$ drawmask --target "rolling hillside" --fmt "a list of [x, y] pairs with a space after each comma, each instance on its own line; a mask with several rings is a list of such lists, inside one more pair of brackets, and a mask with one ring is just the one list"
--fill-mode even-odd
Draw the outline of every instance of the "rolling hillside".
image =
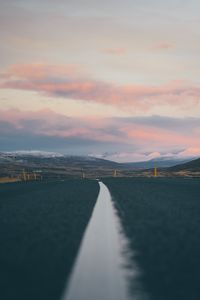
[[199, 158], [197, 159], [196, 159], [186, 163], [174, 166], [169, 169], [172, 171], [185, 171], [200, 172], [200, 158]]
[[91, 178], [108, 177], [112, 176], [117, 169], [117, 176], [120, 177], [145, 176], [152, 176], [152, 169], [156, 166], [159, 171], [159, 176], [166, 176], [177, 175], [179, 176], [186, 175], [185, 172], [194, 174], [200, 176], [196, 173], [200, 173], [200, 159], [196, 159], [192, 161], [185, 160], [177, 159], [173, 157], [163, 157], [141, 162], [119, 163], [99, 158], [87, 156], [74, 156], [34, 151], [26, 152], [20, 151], [18, 152], [0, 152], [0, 178], [9, 178], [9, 181], [17, 178], [21, 178], [23, 172], [29, 173], [31, 177], [38, 175], [38, 178], [49, 179], [76, 178], [80, 178], [84, 177]]
[[31, 155], [26, 153], [4, 153], [0, 152], [0, 177], [11, 176], [15, 177], [21, 175], [24, 169], [26, 172], [31, 174], [36, 173], [42, 175], [42, 177], [47, 179], [60, 177], [73, 177], [78, 178], [82, 177], [83, 173], [88, 177], [106, 176], [110, 176], [113, 172], [114, 169], [120, 169], [123, 167], [119, 164], [108, 160], [93, 157], [85, 156], [67, 156], [61, 155], [57, 156], [52, 155], [52, 156], [40, 153], [40, 155], [33, 153]]
[[160, 157], [162, 158], [157, 158], [146, 161], [136, 162], [132, 162], [124, 163], [123, 165], [128, 168], [138, 169], [139, 170], [146, 169], [150, 169], [155, 167], [156, 166], [158, 168], [166, 168], [171, 167], [176, 165], [185, 163], [191, 160], [191, 158], [189, 159], [177, 159], [173, 157], [169, 157], [165, 158], [166, 157]]

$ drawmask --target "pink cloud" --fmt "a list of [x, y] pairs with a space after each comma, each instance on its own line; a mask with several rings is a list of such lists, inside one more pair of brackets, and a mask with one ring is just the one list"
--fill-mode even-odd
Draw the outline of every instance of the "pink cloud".
[[[15, 110], [0, 110], [0, 122], [3, 122], [0, 128], [1, 132], [10, 128], [8, 124], [12, 125], [12, 129], [11, 140], [15, 132], [32, 136], [58, 137], [63, 138], [68, 138], [89, 139], [93, 141], [97, 141], [103, 143], [109, 143], [113, 142], [118, 144], [121, 151], [121, 157], [116, 146], [113, 150], [117, 152], [118, 159], [125, 160], [129, 158], [134, 157], [138, 159], [145, 158], [144, 152], [150, 152], [150, 154], [146, 155], [146, 159], [160, 156], [163, 151], [168, 154], [174, 149], [185, 149], [177, 152], [177, 157], [194, 156], [200, 155], [200, 143], [198, 131], [195, 129], [199, 128], [200, 119], [195, 121], [189, 118], [185, 123], [187, 126], [181, 129], [181, 126], [177, 129], [170, 125], [170, 119], [165, 128], [161, 127], [158, 122], [152, 123], [152, 125], [148, 125], [149, 119], [144, 117], [139, 124], [138, 119], [122, 118], [73, 118], [62, 115], [47, 109], [35, 112]], [[133, 149], [130, 155], [130, 148], [137, 149], [134, 151]], [[181, 120], [176, 120], [177, 124]], [[104, 151], [108, 151], [105, 147]]]
[[5, 72], [1, 73], [1, 74], [0, 78], [15, 79], [33, 79], [37, 80], [46, 78], [52, 76], [56, 75], [60, 78], [64, 77], [64, 78], [69, 76], [73, 77], [80, 73], [81, 72], [81, 68], [75, 65], [69, 65], [65, 66], [59, 65], [48, 65], [40, 63], [33, 63], [35, 64], [30, 64], [14, 65], [10, 66]]
[[165, 43], [161, 43], [155, 44], [155, 45], [151, 47], [151, 49], [160, 50], [165, 50], [173, 48], [175, 46], [173, 44], [164, 42]]
[[126, 109], [134, 108], [137, 111], [146, 111], [156, 106], [167, 105], [175, 106], [182, 108], [196, 104], [200, 102], [200, 88], [187, 82], [175, 81], [165, 85], [156, 86], [138, 85], [118, 85], [102, 81], [94, 80], [83, 75], [81, 71], [75, 66], [58, 66], [38, 64], [36, 65], [30, 65], [14, 66], [5, 71], [0, 74], [0, 88], [4, 88], [26, 90], [36, 91], [45, 94], [49, 96], [60, 97], [68, 99], [79, 100], [116, 106]]
[[186, 134], [183, 132], [177, 132], [171, 129], [165, 129], [157, 127], [150, 127], [146, 125], [140, 124], [142, 125], [132, 124], [127, 124], [121, 128], [122, 132], [127, 135], [127, 139], [137, 141], [137, 144], [145, 148], [150, 146], [152, 151], [157, 151], [164, 147], [167, 149], [173, 148], [177, 148], [177, 146], [184, 147], [188, 147], [192, 144], [195, 149], [199, 149], [200, 144], [199, 140], [195, 134]]
[[192, 156], [190, 157], [195, 156], [200, 156], [200, 147], [190, 147], [181, 152], [179, 154], [180, 157], [183, 157]]
[[41, 134], [46, 136], [69, 137], [89, 138], [94, 140], [105, 141], [123, 141], [124, 139], [115, 136], [112, 132], [106, 132], [105, 129], [108, 126], [112, 126], [112, 120], [106, 119], [96, 119], [89, 117], [90, 118], [85, 117], [85, 118], [68, 117], [64, 115], [56, 113], [49, 109], [46, 109], [38, 111], [23, 111], [16, 109], [10, 109], [8, 110], [0, 110], [0, 121], [2, 121], [13, 125], [16, 130], [27, 130], [37, 135]]

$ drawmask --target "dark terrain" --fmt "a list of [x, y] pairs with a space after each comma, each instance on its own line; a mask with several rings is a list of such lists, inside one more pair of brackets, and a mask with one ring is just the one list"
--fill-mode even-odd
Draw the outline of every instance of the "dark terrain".
[[43, 157], [31, 155], [23, 155], [19, 154], [15, 156], [16, 155], [10, 154], [0, 153], [0, 177], [3, 177], [7, 176], [12, 177], [16, 177], [21, 176], [23, 170], [30, 174], [36, 173], [38, 177], [41, 176], [46, 179], [74, 178], [82, 178], [84, 172], [84, 176], [88, 178], [95, 178], [99, 176], [112, 176], [113, 170], [117, 169], [119, 170], [123, 169], [123, 166], [115, 162], [107, 160], [92, 157], [72, 156], [48, 157]]
[[[113, 178], [103, 180], [110, 190], [125, 231], [130, 243], [132, 254], [142, 272], [140, 281], [150, 300], [200, 300], [200, 287], [199, 283], [200, 277], [200, 226], [199, 222], [200, 210], [200, 179], [185, 178]], [[130, 288], [134, 287], [133, 282], [130, 281]]]
[[77, 254], [84, 231], [87, 225], [97, 198], [99, 189], [97, 181], [85, 180], [68, 180], [61, 182], [44, 182], [12, 183], [0, 185], [0, 236], [1, 240], [0, 253], [0, 298], [3, 300], [59, 300], [64, 289]]
[[[22, 177], [23, 171], [30, 175], [30, 179], [34, 179], [34, 175], [38, 179], [42, 178], [45, 179], [55, 179], [78, 178], [84, 177], [88, 178], [111, 177], [116, 172], [117, 176], [122, 177], [149, 177], [153, 176], [153, 168], [157, 166], [158, 172], [158, 176], [164, 177], [177, 176], [193, 176], [200, 177], [200, 173], [199, 162], [196, 167], [194, 161], [193, 166], [189, 170], [187, 169], [188, 164], [181, 164], [186, 161], [174, 159], [159, 158], [143, 162], [125, 163], [120, 163], [98, 158], [86, 156], [69, 156], [65, 155], [61, 156], [52, 156], [48, 157], [35, 155], [16, 153], [6, 153], [0, 152], [0, 182], [4, 182], [15, 181], [19, 179], [22, 180], [23, 176]], [[184, 165], [187, 167], [183, 169]]]
[[185, 170], [197, 172], [200, 172], [200, 158], [199, 158], [197, 159], [196, 159], [186, 163], [174, 166], [169, 169], [172, 171], [180, 171]]

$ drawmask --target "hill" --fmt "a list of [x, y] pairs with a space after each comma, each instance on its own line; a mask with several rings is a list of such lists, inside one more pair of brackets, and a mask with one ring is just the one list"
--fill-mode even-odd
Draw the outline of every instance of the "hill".
[[178, 165], [179, 164], [185, 163], [191, 160], [191, 158], [187, 159], [177, 159], [173, 157], [160, 157], [162, 158], [157, 158], [146, 161], [137, 162], [133, 162], [123, 163], [124, 166], [128, 168], [132, 168], [140, 170], [145, 169], [150, 169], [155, 167], [156, 166], [158, 168], [166, 168]]
[[72, 156], [43, 153], [29, 152], [31, 153], [20, 152], [6, 153], [0, 152], [0, 177], [4, 177], [9, 176], [13, 177], [20, 176], [24, 171], [32, 176], [34, 174], [38, 174], [44, 178], [48, 178], [74, 177], [79, 178], [83, 176], [83, 173], [88, 177], [108, 176], [112, 175], [114, 169], [120, 169], [123, 167], [118, 163], [107, 160], [98, 158], [86, 156]]
[[185, 171], [200, 172], [200, 158], [198, 158], [186, 163], [174, 166], [169, 169], [172, 171]]
[[141, 162], [119, 163], [99, 158], [87, 156], [82, 156], [64, 155], [56, 153], [37, 151], [18, 151], [16, 152], [0, 152], [0, 182], [18, 181], [25, 178], [24, 175], [26, 173], [27, 180], [38, 179], [52, 179], [75, 178], [83, 178], [81, 177], [92, 178], [109, 177], [116, 173], [113, 171], [117, 169], [117, 177], [145, 176], [150, 177], [154, 175], [152, 169], [156, 166], [159, 172], [158, 173], [159, 176], [200, 176], [199, 159], [188, 163], [188, 160], [183, 160], [172, 157], [163, 157]]

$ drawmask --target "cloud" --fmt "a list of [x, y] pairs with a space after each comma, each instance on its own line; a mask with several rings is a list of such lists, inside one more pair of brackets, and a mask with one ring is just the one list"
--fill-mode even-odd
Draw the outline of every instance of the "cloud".
[[0, 73], [0, 89], [10, 89], [29, 90], [44, 94], [48, 96], [60, 97], [77, 101], [83, 101], [97, 103], [119, 107], [123, 109], [133, 109], [136, 111], [147, 111], [158, 106], [168, 105], [182, 109], [184, 109], [200, 103], [200, 88], [190, 83], [181, 81], [174, 81], [168, 84], [159, 86], [131, 85], [119, 85], [92, 79], [84, 74], [82, 69], [72, 65], [67, 66], [36, 64], [29, 65], [15, 65]]
[[48, 65], [40, 63], [36, 63], [34, 64], [12, 65], [12, 66], [8, 68], [5, 72], [1, 73], [0, 74], [0, 78], [8, 79], [31, 80], [40, 80], [58, 78], [61, 80], [62, 78], [73, 77], [77, 76], [81, 70], [77, 65], [69, 65], [65, 66], [61, 65]]
[[121, 122], [140, 125], [144, 125], [148, 127], [149, 128], [160, 128], [173, 131], [174, 132], [189, 134], [195, 130], [196, 132], [200, 126], [200, 118], [191, 117], [179, 118], [163, 116], [155, 115], [150, 115], [152, 116], [148, 116], [142, 117], [144, 116], [136, 117], [131, 117], [121, 118]]
[[173, 44], [164, 42], [165, 43], [160, 43], [156, 44], [151, 47], [152, 50], [167, 50], [172, 48], [175, 46]]
[[107, 54], [116, 55], [124, 55], [126, 53], [126, 49], [124, 48], [105, 48], [107, 49], [103, 49], [102, 52]]
[[38, 150], [55, 151], [67, 154], [80, 155], [87, 155], [89, 152], [98, 150], [103, 152], [105, 148], [111, 149], [116, 148], [121, 149], [120, 143], [112, 137], [110, 140], [106, 134], [102, 135], [101, 128], [92, 129], [93, 125], [93, 122], [75, 118], [70, 118], [53, 112], [49, 110], [34, 112], [29, 111], [25, 112], [18, 110], [9, 110], [7, 111], [0, 111], [0, 151], [25, 150]]
[[0, 110], [0, 151], [5, 150], [9, 150], [30, 149], [41, 149], [51, 151], [55, 151], [66, 153], [87, 154], [95, 153], [96, 155], [120, 161], [141, 160], [147, 160], [154, 157], [169, 155], [180, 157], [200, 155], [200, 142], [199, 138], [200, 128], [200, 118], [185, 118], [181, 119], [175, 118], [168, 118], [159, 116], [127, 118], [83, 118], [67, 117], [47, 109], [35, 112], [15, 110]]
[[[28, 133], [36, 135], [52, 136], [64, 138], [75, 138], [90, 139], [94, 141], [108, 142], [117, 142], [124, 141], [124, 135], [119, 128], [112, 124], [112, 120], [106, 119], [101, 119], [97, 120], [94, 118], [84, 118], [68, 117], [64, 115], [58, 114], [48, 109], [37, 111], [36, 112], [28, 111], [12, 110], [8, 110], [0, 111], [0, 121], [6, 124], [12, 125], [12, 129], [15, 131], [19, 131]], [[1, 126], [0, 133], [4, 133], [7, 126]]]
[[186, 149], [185, 149], [182, 151], [178, 153], [179, 158], [180, 157], [183, 157], [192, 156], [190, 157], [195, 156], [200, 156], [200, 147], [190, 147]]

